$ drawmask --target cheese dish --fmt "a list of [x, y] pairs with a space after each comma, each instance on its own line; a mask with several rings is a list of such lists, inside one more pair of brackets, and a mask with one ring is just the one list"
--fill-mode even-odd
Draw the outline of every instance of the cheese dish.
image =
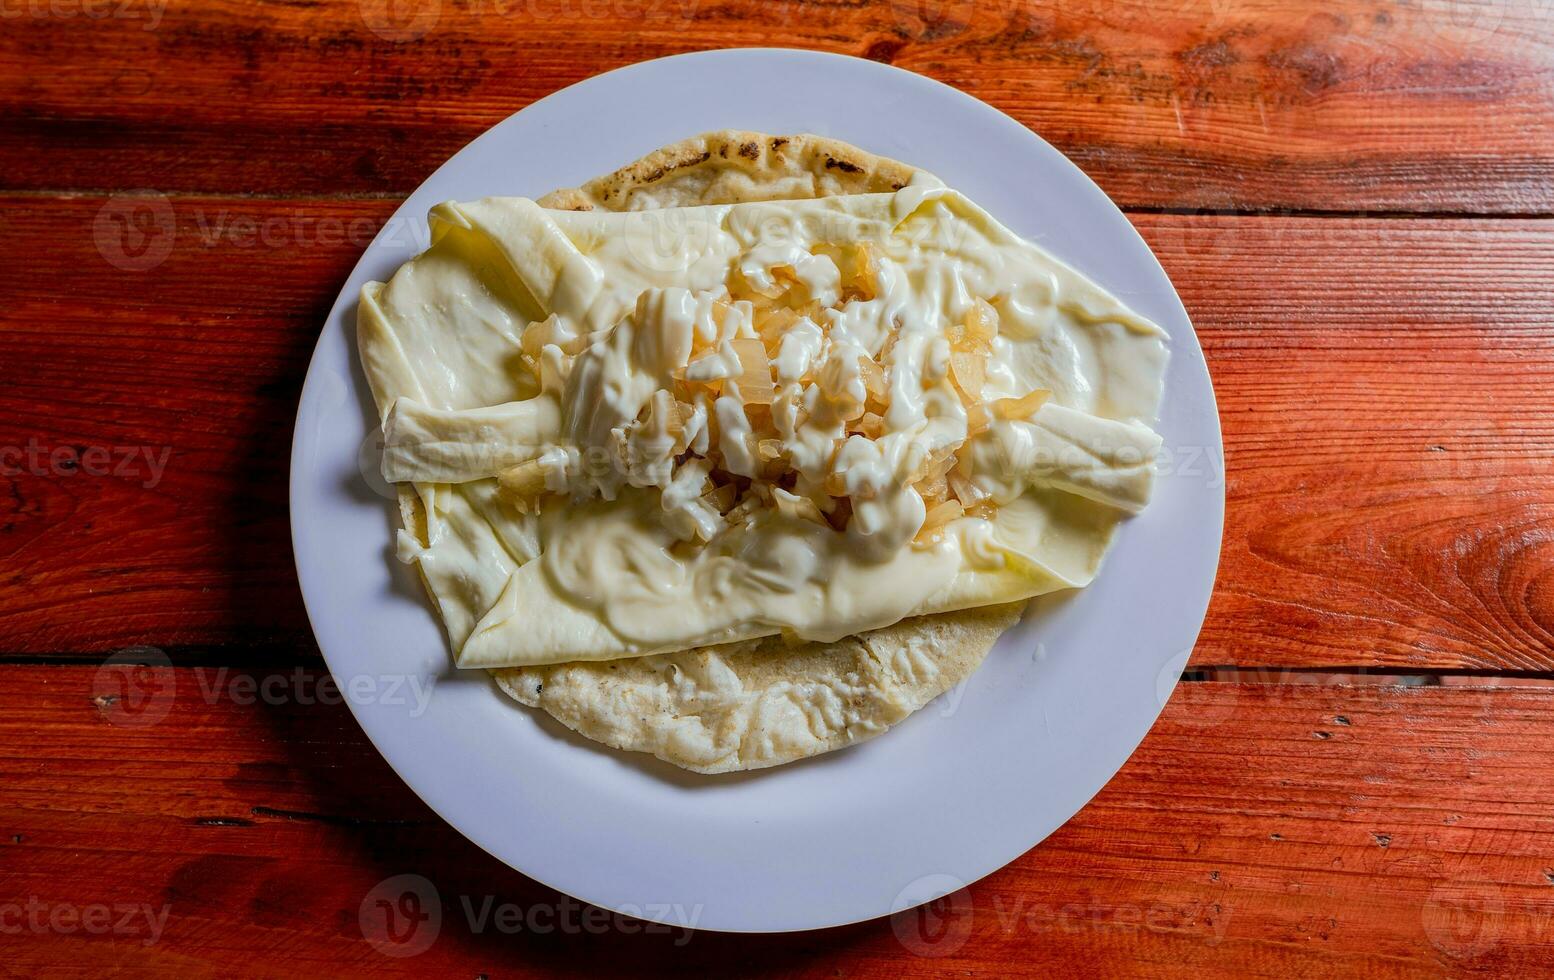
[[401, 489], [400, 559], [417, 565], [444, 622], [458, 667], [493, 669], [503, 689], [593, 738], [707, 773], [779, 764], [876, 735], [970, 672], [1028, 597], [1086, 585], [1096, 574], [1116, 523], [1146, 506], [1159, 438], [1152, 429], [1168, 354], [1163, 330], [930, 175], [828, 140], [728, 132], [681, 143], [571, 192], [438, 205], [431, 215], [433, 245], [387, 281], [365, 287], [358, 313], [358, 347], [382, 417], [384, 477]]

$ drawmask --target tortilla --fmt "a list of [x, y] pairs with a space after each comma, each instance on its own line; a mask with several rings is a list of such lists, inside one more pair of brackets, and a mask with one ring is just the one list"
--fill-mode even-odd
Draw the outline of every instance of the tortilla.
[[[490, 671], [500, 688], [522, 704], [542, 709], [577, 733], [616, 749], [649, 753], [666, 762], [699, 773], [721, 773], [769, 767], [832, 751], [880, 734], [972, 674], [1004, 630], [1018, 619], [1024, 602], [917, 618], [832, 643], [791, 643], [777, 637], [639, 658], [499, 669]], [[898, 190], [920, 173], [915, 168], [831, 139], [811, 135], [777, 136], [732, 130], [706, 134], [666, 146], [611, 174], [540, 198], [538, 203], [551, 209], [615, 211], [797, 199]], [[424, 544], [427, 531], [420, 498], [408, 486], [398, 487], [405, 531]]]
[[641, 658], [492, 670], [499, 686], [519, 702], [546, 711], [569, 728], [614, 748], [647, 753], [686, 769], [711, 774], [770, 767], [838, 749], [879, 735], [975, 671], [999, 636], [1020, 617], [1023, 602], [913, 619], [829, 644], [805, 643], [790, 647], [777, 637]]

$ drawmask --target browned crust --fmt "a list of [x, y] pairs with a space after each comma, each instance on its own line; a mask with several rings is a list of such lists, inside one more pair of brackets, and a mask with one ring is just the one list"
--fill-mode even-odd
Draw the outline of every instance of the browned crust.
[[909, 183], [917, 169], [834, 139], [808, 134], [781, 136], [748, 131], [728, 130], [703, 134], [665, 146], [607, 175], [589, 181], [579, 187], [554, 191], [539, 199], [540, 206], [561, 210], [594, 210], [624, 211], [658, 207], [735, 203], [752, 200], [779, 200], [894, 191]]

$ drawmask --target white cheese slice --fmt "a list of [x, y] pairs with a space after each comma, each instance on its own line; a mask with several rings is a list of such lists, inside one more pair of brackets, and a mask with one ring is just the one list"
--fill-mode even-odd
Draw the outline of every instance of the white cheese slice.
[[[385, 476], [412, 484], [427, 510], [427, 523], [403, 549], [428, 578], [462, 667], [490, 667], [629, 657], [785, 632], [811, 639], [833, 639], [917, 615], [1003, 602], [1089, 583], [1119, 519], [1147, 503], [1159, 437], [1148, 427], [1158, 407], [1166, 357], [1165, 334], [1096, 284], [1009, 231], [953, 190], [910, 187], [898, 193], [625, 213], [549, 212], [526, 200], [496, 198], [435, 209], [432, 249], [365, 291], [357, 323], [365, 368], [385, 421]], [[519, 513], [499, 497], [493, 475], [546, 451], [582, 470], [591, 450], [630, 437], [623, 430], [670, 370], [686, 370], [683, 333], [649, 333], [640, 318], [698, 332], [717, 330], [702, 299], [738, 275], [755, 288], [772, 289], [777, 263], [799, 271], [803, 287], [838, 303], [822, 325], [841, 370], [856, 356], [885, 357], [892, 376], [887, 430], [847, 480], [863, 488], [847, 532], [774, 511], [704, 541], [705, 520], [685, 479], [669, 494], [628, 474], [577, 481], [591, 492], [537, 515]], [[882, 547], [866, 533], [922, 523], [917, 494], [881, 493], [911, 451], [967, 439], [967, 416], [946, 392], [944, 332], [978, 300], [990, 302], [1001, 322], [979, 395], [992, 401], [1047, 388], [1052, 400], [1026, 419], [998, 419], [972, 441], [977, 485], [1001, 504], [990, 519], [959, 518], [931, 544]], [[601, 361], [593, 374], [574, 375], [563, 396], [543, 388], [520, 349], [524, 325], [547, 318]], [[864, 242], [880, 254], [877, 295], [840, 302], [827, 244]], [[780, 372], [826, 371], [808, 325]], [[697, 426], [719, 418], [722, 440], [741, 438], [726, 396], [697, 409]], [[824, 464], [811, 431], [793, 436], [793, 455]], [[793, 419], [821, 417], [824, 405], [786, 409]], [[838, 375], [837, 385], [861, 391], [861, 379]]]

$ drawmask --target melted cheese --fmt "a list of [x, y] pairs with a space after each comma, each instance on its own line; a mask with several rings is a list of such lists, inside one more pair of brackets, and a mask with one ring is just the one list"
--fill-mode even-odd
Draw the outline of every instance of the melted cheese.
[[[492, 199], [435, 208], [433, 248], [363, 294], [360, 321], [364, 362], [384, 416], [386, 478], [413, 486], [428, 511], [424, 539], [402, 540], [401, 556], [419, 563], [438, 600], [462, 667], [486, 667], [628, 657], [784, 632], [821, 641], [887, 625], [908, 616], [1005, 601], [1089, 583], [1119, 517], [1146, 504], [1158, 437], [1152, 430], [1166, 355], [1164, 334], [1098, 286], [1009, 231], [957, 193], [925, 184], [889, 194], [611, 214], [548, 212], [523, 199]], [[1023, 418], [998, 418], [976, 433], [957, 383], [949, 334], [979, 300], [990, 304], [998, 323], [973, 400], [1015, 399], [1046, 388], [1051, 401]], [[752, 430], [741, 351], [758, 342], [752, 301], [729, 301], [732, 287], [755, 300], [785, 294], [806, 311], [789, 325], [774, 349], [768, 446]], [[996, 505], [983, 517], [960, 517], [921, 540], [927, 507], [910, 480], [933, 453], [967, 455], [975, 491]], [[792, 479], [744, 522], [729, 523], [705, 494], [714, 448], [724, 471], [758, 481], [775, 452]], [[864, 362], [882, 365], [889, 404], [873, 438], [847, 431], [869, 394]], [[552, 494], [531, 510], [498, 495], [497, 480], [528, 465]], [[846, 296], [845, 248], [865, 244], [877, 258], [869, 295]], [[842, 487], [852, 515], [843, 532], [823, 520]], [[719, 388], [678, 404], [668, 393], [687, 381]]]

